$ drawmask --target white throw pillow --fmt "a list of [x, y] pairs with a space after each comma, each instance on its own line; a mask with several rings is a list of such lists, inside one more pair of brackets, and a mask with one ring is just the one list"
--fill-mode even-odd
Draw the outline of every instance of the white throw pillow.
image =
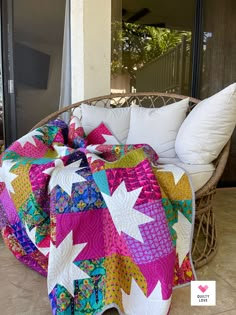
[[[130, 124], [130, 113], [131, 109], [130, 107], [120, 108], [104, 108], [95, 106], [91, 106], [86, 104], [81, 104], [81, 117], [82, 125], [87, 136], [90, 132], [94, 129], [99, 126], [103, 122], [107, 126], [112, 133], [118, 140], [121, 144], [125, 144], [126, 142]], [[76, 112], [74, 111], [73, 115], [76, 115], [78, 111], [78, 117], [80, 114], [78, 110]]]
[[141, 143], [150, 144], [160, 157], [175, 157], [176, 155], [174, 147], [175, 145], [175, 140], [179, 129], [182, 123], [186, 117], [186, 113], [188, 109], [189, 103], [189, 98], [187, 98], [178, 102], [158, 108], [140, 108], [135, 107], [131, 108], [130, 128], [126, 144], [137, 144]]
[[198, 104], [195, 107], [187, 117], [180, 128], [176, 139], [175, 148], [177, 155], [184, 163], [195, 164], [206, 164], [210, 163], [217, 158], [224, 146], [230, 138], [235, 127], [236, 121], [236, 82], [216, 94], [202, 101]]

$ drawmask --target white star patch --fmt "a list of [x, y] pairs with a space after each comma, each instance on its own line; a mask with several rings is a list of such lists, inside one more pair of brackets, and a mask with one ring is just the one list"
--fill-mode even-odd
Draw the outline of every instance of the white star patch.
[[74, 125], [75, 130], [79, 128], [80, 127], [82, 127], [80, 119], [77, 117], [75, 116], [71, 119], [70, 124], [70, 125], [74, 124], [75, 126]]
[[133, 278], [132, 280], [130, 295], [126, 294], [121, 288], [122, 296], [122, 300], [124, 308], [125, 314], [134, 315], [140, 315], [163, 314], [167, 314], [170, 307], [171, 301], [171, 297], [167, 300], [163, 300], [162, 295], [161, 288], [161, 284], [159, 280], [155, 288], [148, 298], [144, 293], [137, 284]]
[[118, 145], [120, 144], [117, 140], [113, 135], [109, 135], [103, 134], [102, 135], [105, 140], [106, 141], [102, 144], [114, 145]]
[[30, 132], [24, 136], [17, 140], [17, 142], [19, 142], [23, 148], [26, 143], [31, 143], [32, 145], [36, 146], [36, 145], [35, 141], [34, 136], [42, 136], [43, 134], [42, 132], [35, 130], [34, 130]]
[[69, 154], [70, 154], [69, 148], [67, 146], [63, 146], [54, 144], [53, 147], [54, 149], [57, 153], [59, 157], [63, 157]]
[[100, 145], [88, 145], [86, 148], [86, 150], [90, 152], [90, 153], [101, 154], [102, 152], [101, 153], [98, 149], [97, 151], [97, 147]]
[[55, 286], [55, 285], [59, 284], [65, 287], [72, 296], [74, 296], [74, 280], [78, 280], [83, 279], [90, 278], [88, 275], [73, 263], [76, 257], [77, 257], [87, 244], [87, 243], [73, 245], [72, 230], [60, 244], [58, 247], [54, 246], [51, 242], [50, 250], [48, 266], [48, 275], [47, 279], [49, 295]]
[[190, 242], [192, 230], [192, 225], [184, 215], [179, 211], [178, 212], [178, 222], [173, 225], [173, 229], [176, 231], [177, 235], [177, 239], [176, 250], [178, 254], [179, 262], [179, 266], [181, 266], [185, 257], [189, 253], [190, 249]]
[[123, 232], [135, 239], [143, 243], [144, 242], [141, 233], [139, 229], [139, 225], [145, 224], [150, 222], [154, 220], [154, 219], [134, 209], [134, 206], [143, 187], [141, 187], [132, 191], [128, 192], [125, 185], [124, 180], [117, 188], [114, 192], [112, 196], [102, 193], [104, 199], [113, 220], [115, 226], [119, 234]]
[[44, 256], [47, 256], [50, 250], [50, 248], [49, 247], [45, 247], [43, 248], [38, 246], [36, 243], [35, 235], [36, 231], [36, 227], [35, 227], [32, 229], [30, 231], [27, 224], [25, 224], [26, 231], [28, 236], [33, 243]]
[[161, 172], [171, 172], [174, 178], [175, 185], [177, 185], [180, 180], [185, 173], [185, 171], [179, 167], [176, 166], [172, 164], [164, 164], [160, 166], [161, 168], [156, 171]]
[[69, 195], [71, 196], [72, 188], [72, 184], [74, 183], [83, 182], [87, 181], [84, 178], [76, 173], [79, 170], [83, 169], [83, 167], [80, 167], [81, 161], [81, 159], [66, 166], [65, 167], [63, 163], [60, 159], [56, 159], [58, 160], [55, 160], [55, 167], [52, 167], [47, 169], [42, 172], [51, 176], [48, 187], [48, 191], [51, 192], [54, 187], [59, 186]]
[[72, 115], [79, 119], [83, 118], [82, 117], [82, 111], [81, 107], [76, 107], [73, 111]]
[[86, 155], [87, 159], [90, 159], [90, 163], [92, 163], [97, 160], [101, 160], [105, 162], [106, 162], [106, 161], [95, 154], [91, 153], [87, 153]]
[[11, 169], [15, 164], [16, 163], [11, 161], [13, 160], [5, 160], [2, 162], [2, 166], [0, 168], [0, 182], [4, 182], [9, 193], [9, 195], [11, 191], [11, 193], [15, 193], [12, 184], [12, 182], [18, 175], [11, 173]]

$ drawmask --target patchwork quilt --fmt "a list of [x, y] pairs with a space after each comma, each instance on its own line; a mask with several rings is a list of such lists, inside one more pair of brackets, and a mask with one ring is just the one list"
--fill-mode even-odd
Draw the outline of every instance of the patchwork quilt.
[[188, 283], [195, 278], [191, 258], [191, 247], [194, 216], [194, 202], [190, 183], [184, 171], [172, 165], [158, 166], [158, 157], [149, 145], [120, 145], [103, 123], [86, 137], [77, 118], [73, 116], [69, 125], [60, 120], [53, 121], [29, 133], [12, 144], [1, 156], [0, 173], [0, 228], [5, 243], [19, 261], [47, 277], [48, 292], [53, 314], [78, 315], [82, 314], [93, 315], [102, 314], [105, 310], [115, 307], [120, 314], [133, 315], [167, 315], [170, 309], [173, 288]]

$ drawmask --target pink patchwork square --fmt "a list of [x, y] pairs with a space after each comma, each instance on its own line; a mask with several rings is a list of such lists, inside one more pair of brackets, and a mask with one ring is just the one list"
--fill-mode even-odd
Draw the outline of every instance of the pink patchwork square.
[[69, 145], [71, 145], [76, 137], [82, 138], [86, 137], [85, 136], [84, 130], [82, 126], [81, 121], [78, 117], [74, 116], [72, 116], [69, 123], [68, 137], [68, 141]]
[[89, 133], [88, 137], [87, 135], [88, 144], [104, 144], [115, 145], [119, 144], [118, 140], [114, 137], [110, 130], [108, 129], [104, 123], [101, 123], [99, 126]]

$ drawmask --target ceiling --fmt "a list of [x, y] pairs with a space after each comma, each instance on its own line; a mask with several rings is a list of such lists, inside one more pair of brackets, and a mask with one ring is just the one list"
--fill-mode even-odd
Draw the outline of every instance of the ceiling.
[[40, 42], [45, 43], [60, 44], [63, 42], [64, 22], [65, 8], [65, 4], [66, 0], [14, 0], [14, 35], [16, 40], [26, 42]]
[[[66, 0], [14, 0], [14, 34], [17, 41], [30, 42], [38, 42], [49, 43], [57, 45], [61, 45], [63, 41], [65, 6]], [[123, 16], [123, 20], [127, 21], [134, 16], [134, 23], [157, 25], [173, 29], [184, 30], [191, 30], [193, 25], [194, 0], [126, 0], [111, 0], [116, 3], [122, 2]], [[144, 12], [146, 8], [146, 15], [141, 14], [135, 18], [135, 14]], [[121, 6], [120, 4], [119, 10], [121, 10]]]
[[[195, 0], [122, 0], [123, 18], [124, 21], [129, 21], [130, 18], [135, 17], [136, 13], [138, 19], [133, 23], [154, 25], [170, 28], [173, 29], [190, 31], [193, 27], [194, 7]], [[142, 18], [142, 10], [144, 15]], [[115, 1], [120, 1], [118, 0], [112, 0]], [[140, 18], [138, 17], [140, 13]]]

